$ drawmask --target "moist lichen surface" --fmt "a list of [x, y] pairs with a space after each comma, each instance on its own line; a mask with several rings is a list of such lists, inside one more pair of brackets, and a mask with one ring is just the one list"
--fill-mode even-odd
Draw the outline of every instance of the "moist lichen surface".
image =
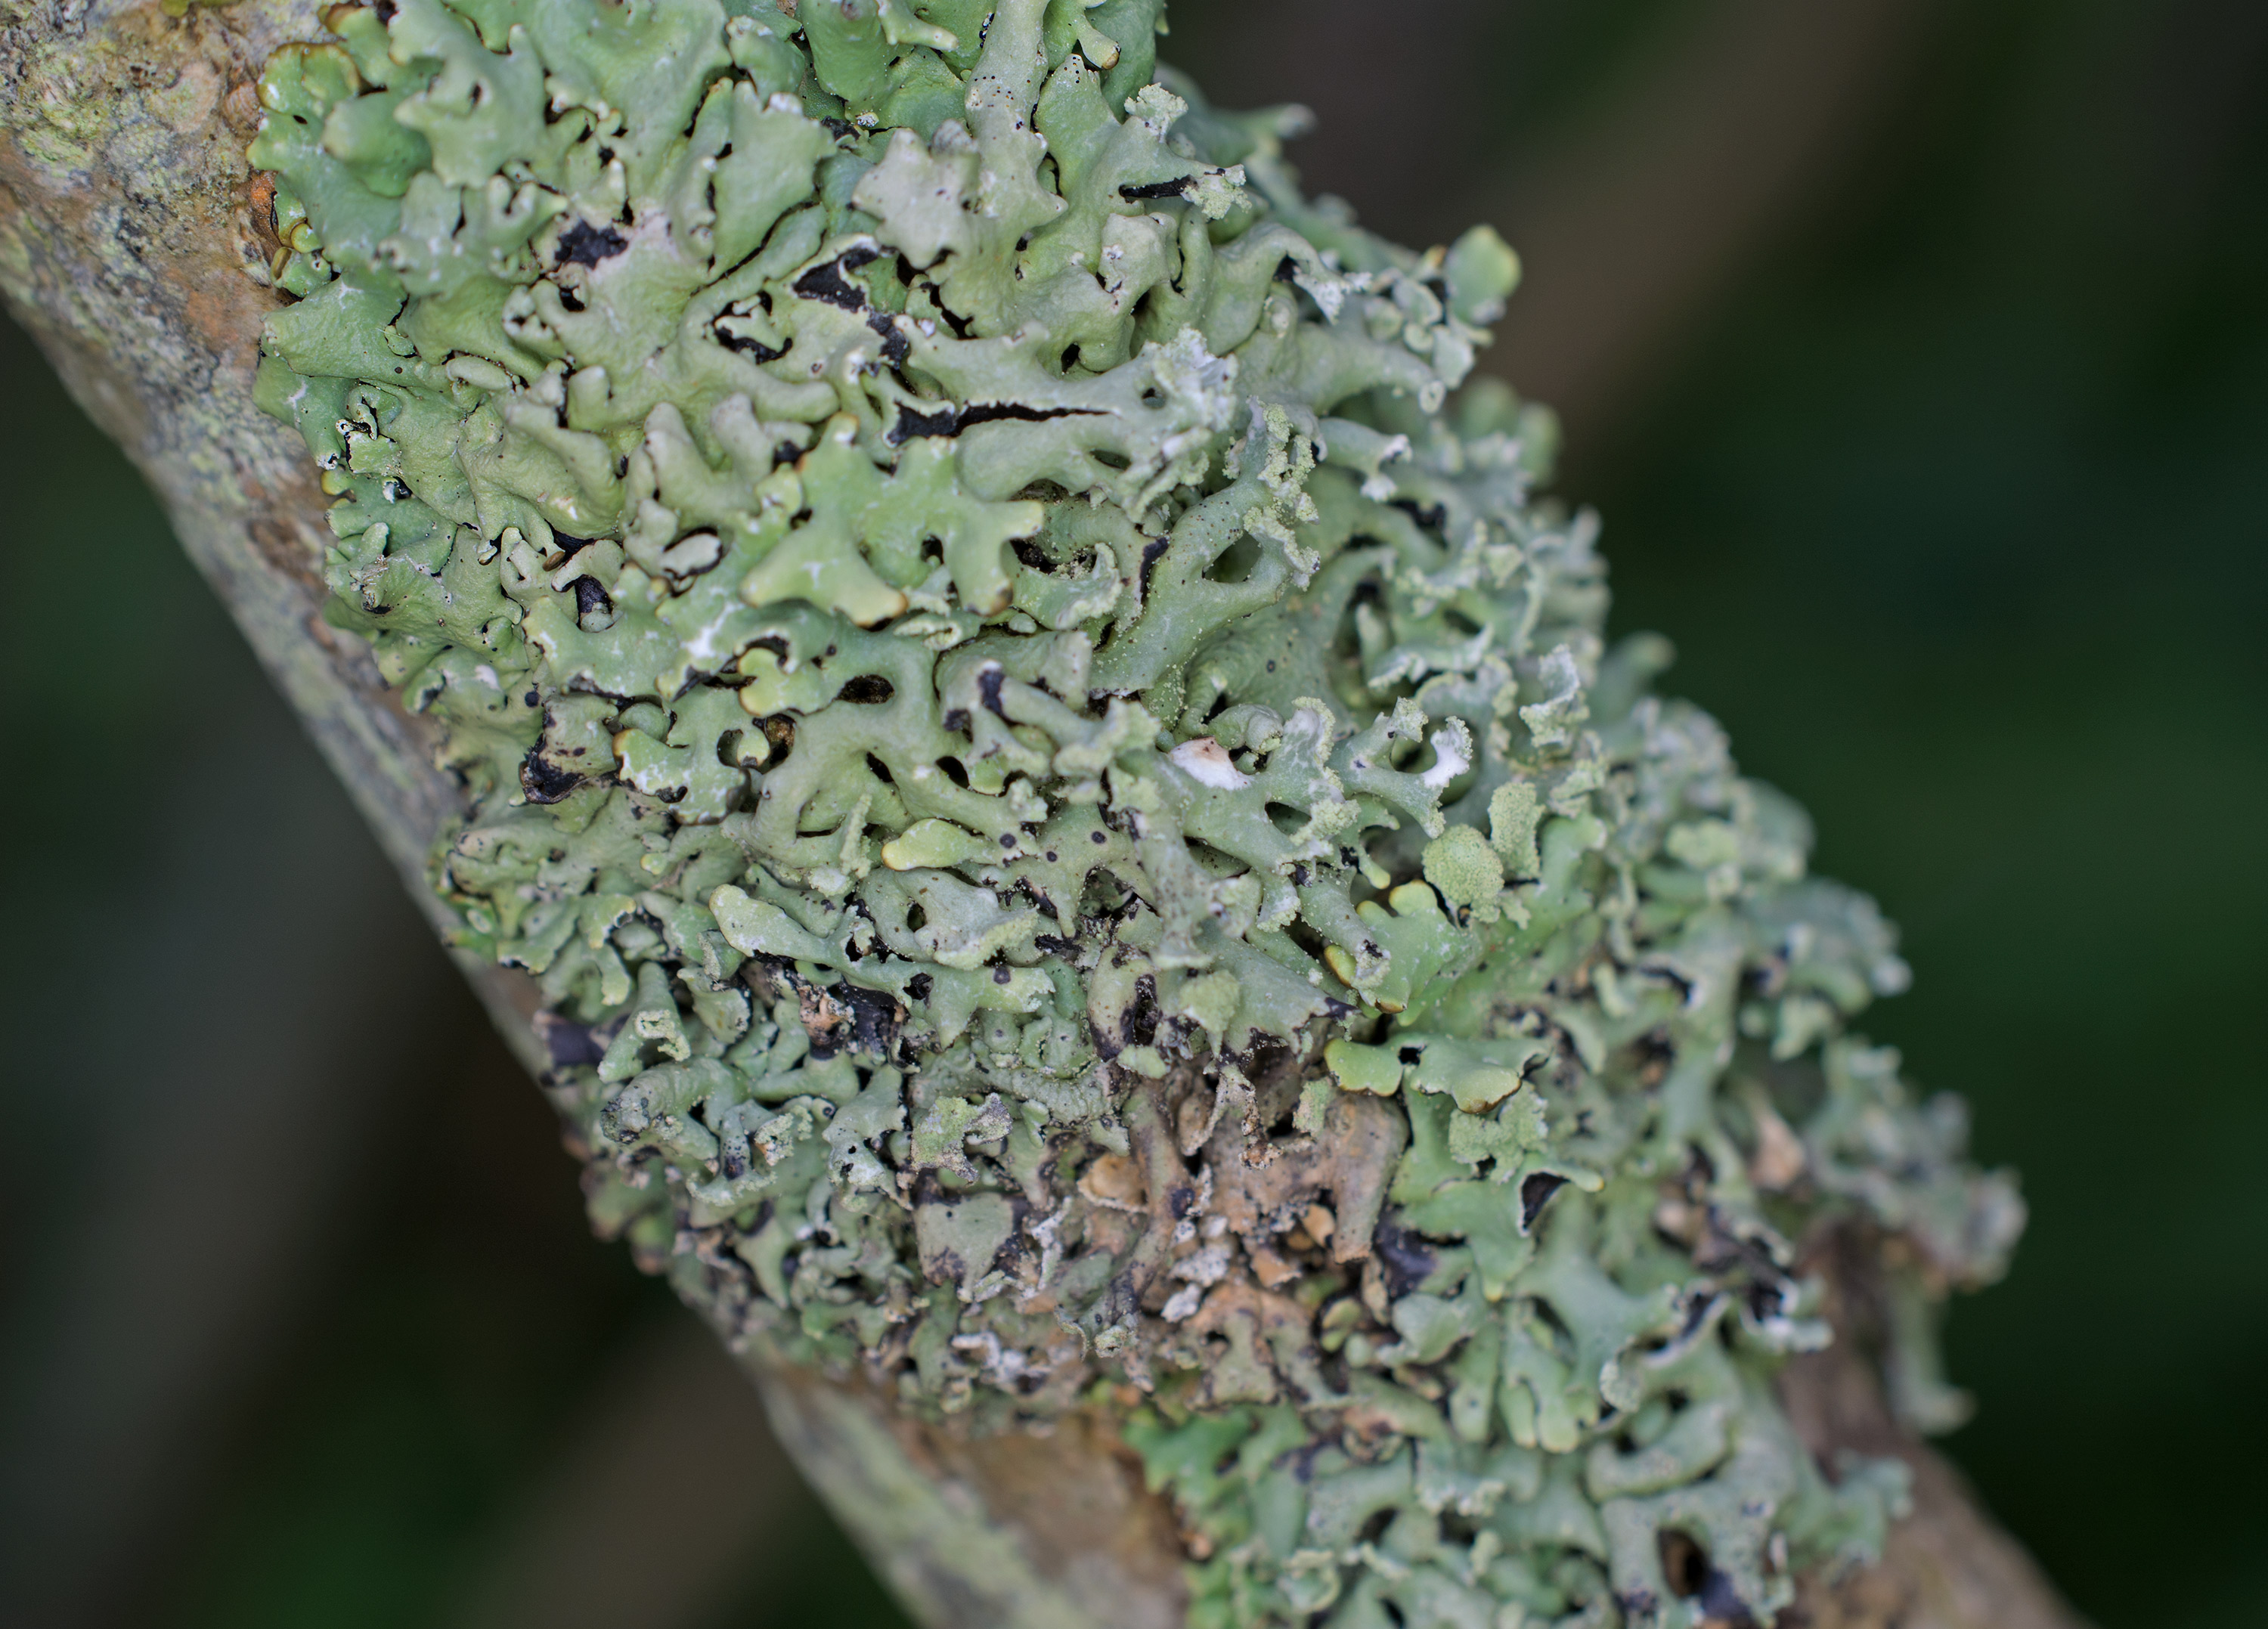
[[471, 811], [431, 860], [462, 944], [541, 986], [551, 1094], [587, 1157], [591, 1211], [736, 1339], [874, 1380], [907, 1409], [982, 1432], [1093, 1409], [1124, 1435], [1182, 1516], [1197, 1625], [1633, 1625], [1769, 1619], [1801, 1568], [1870, 1554], [1902, 1496], [1895, 1465], [1814, 1465], [1772, 1396], [1780, 1362], [1829, 1338], [1802, 1251], [1830, 1231], [1878, 1249], [1893, 1289], [1889, 1379], [1909, 1419], [1942, 1426], [1960, 1404], [1934, 1377], [1933, 1303], [1998, 1272], [2021, 1219], [2011, 1185], [1965, 1164], [1958, 1103], [1918, 1099], [1849, 1021], [1906, 976], [1871, 902], [1808, 874], [1801, 812], [1737, 771], [1712, 719], [1651, 691], [1667, 646], [1643, 636], [1609, 646], [1595, 521], [1543, 498], [1552, 421], [1469, 371], [1518, 266], [1487, 230], [1421, 255], [1300, 195], [1280, 152], [1294, 114], [1225, 114], [1155, 65], [1158, 0], [394, 0], [328, 14], [336, 39], [280, 52], [261, 84], [279, 240], [260, 400], [301, 431], [332, 493], [331, 615], [429, 719]]

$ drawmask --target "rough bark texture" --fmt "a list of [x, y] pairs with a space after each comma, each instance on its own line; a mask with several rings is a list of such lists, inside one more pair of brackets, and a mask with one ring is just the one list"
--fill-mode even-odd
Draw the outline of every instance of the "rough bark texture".
[[[321, 33], [313, 0], [253, 0], [169, 18], [158, 4], [100, 0], [0, 0], [0, 290], [90, 415], [124, 446], [166, 505], [184, 544], [346, 784], [421, 903], [427, 848], [460, 807], [456, 788], [430, 764], [422, 724], [396, 707], [360, 644], [329, 629], [320, 615], [325, 500], [295, 439], [257, 413], [250, 398], [261, 321], [278, 299], [251, 274], [275, 249], [264, 198], [241, 153], [259, 118], [251, 83], [276, 45]], [[746, 1355], [787, 1448], [920, 1619], [956, 1629], [1168, 1629], [1182, 1618], [1180, 1557], [1172, 1513], [1142, 1489], [1132, 1458], [1103, 1431], [1075, 1417], [1046, 1434], [966, 1441], [905, 1420], [867, 1389]], [[1811, 1580], [1785, 1620], [1825, 1629], [2049, 1629], [2077, 1623], [2021, 1551], [1984, 1516], [1955, 1472], [1892, 1422], [1859, 1338], [1792, 1368], [1782, 1389], [1791, 1412], [1824, 1460], [1842, 1448], [1901, 1455], [1915, 1470], [1915, 1515], [1896, 1528], [1882, 1566], [1847, 1578]], [[529, 994], [513, 976], [471, 964], [467, 969], [522, 1058], [540, 1069]], [[1863, 1308], [1864, 1286], [1845, 1286], [1845, 1307]]]

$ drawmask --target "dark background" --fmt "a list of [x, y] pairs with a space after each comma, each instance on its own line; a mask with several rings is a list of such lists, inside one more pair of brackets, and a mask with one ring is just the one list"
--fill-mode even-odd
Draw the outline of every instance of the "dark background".
[[[1948, 1445], [1990, 1501], [2104, 1629], [2264, 1623], [2262, 1353], [2268, 1345], [2268, 1095], [2259, 1059], [2267, 892], [2268, 8], [2250, 0], [1181, 0], [1168, 52], [1228, 103], [1303, 100], [1323, 121], [1297, 154], [1309, 179], [1405, 241], [1434, 242], [1488, 217], [1523, 250], [1530, 276], [1488, 365], [1565, 413], [1565, 493], [1604, 511], [1621, 629], [1663, 629], [1683, 651], [1672, 682], [1726, 720], [1747, 768], [1796, 793], [1818, 817], [1820, 867], [1871, 889], [1904, 925], [1917, 988], [1872, 1017], [1921, 1081], [1969, 1096], [1983, 1159], [2020, 1166], [2035, 1220], [2011, 1279], [1956, 1311], [1950, 1360], [1982, 1410]], [[130, 473], [11, 328], [0, 333], [0, 684], [9, 724], [0, 1215], [0, 1546], [13, 1624], [876, 1629], [899, 1620], [783, 1465], [727, 1363], [620, 1250], [590, 1242], [556, 1134]]]

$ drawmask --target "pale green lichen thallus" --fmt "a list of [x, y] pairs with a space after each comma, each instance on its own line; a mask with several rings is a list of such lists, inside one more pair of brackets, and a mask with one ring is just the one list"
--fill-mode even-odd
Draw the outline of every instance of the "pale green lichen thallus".
[[592, 1210], [729, 1331], [802, 1361], [865, 1370], [913, 1409], [990, 1431], [1083, 1407], [1108, 1416], [1182, 1515], [1197, 1625], [1658, 1625], [1771, 1618], [1802, 1567], [1871, 1553], [1902, 1493], [1893, 1466], [1813, 1464], [1772, 1395], [1775, 1368], [1829, 1337], [1799, 1252], [1831, 1228], [1880, 1249], [1896, 1291], [1890, 1378], [1910, 1417], [1942, 1425], [1959, 1403], [1934, 1377], [1931, 1305], [1999, 1269], [2021, 1217], [2010, 1185], [1965, 1165], [1958, 1105], [1918, 1101], [1848, 1021], [1906, 977], [1871, 903], [1807, 874], [1803, 815], [1736, 771], [1711, 719], [1649, 692], [1666, 648], [1644, 637], [1609, 648], [1594, 520], [1533, 496], [1551, 459], [1552, 421], [1469, 372], [1518, 264], [1487, 229], [1423, 255], [1386, 244], [1299, 189], [1280, 153], [1292, 114], [1226, 114], [1155, 64], [1156, 0], [389, 0], [328, 14], [336, 39], [279, 52], [261, 83], [279, 240], [260, 400], [301, 431], [332, 494], [331, 614], [427, 719], [471, 809], [431, 866], [465, 945], [541, 984], [555, 1099], [589, 1151]]

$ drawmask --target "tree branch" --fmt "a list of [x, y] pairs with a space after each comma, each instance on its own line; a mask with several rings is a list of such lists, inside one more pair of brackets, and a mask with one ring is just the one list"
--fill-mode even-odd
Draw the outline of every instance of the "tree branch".
[[[184, 544], [339, 774], [421, 904], [433, 908], [423, 873], [428, 849], [461, 810], [458, 788], [431, 763], [427, 730], [386, 691], [363, 645], [328, 628], [321, 616], [326, 499], [295, 441], [252, 404], [261, 321], [280, 301], [259, 276], [276, 247], [265, 201], [241, 153], [259, 118], [252, 82], [275, 47], [322, 32], [312, 0], [255, 0], [172, 18], [157, 4], [0, 2], [0, 289], [90, 416], [123, 445], [165, 503]], [[1134, 1458], [1093, 1420], [1072, 1415], [1047, 1434], [970, 1439], [912, 1422], [869, 1389], [744, 1352], [788, 1449], [919, 1618], [938, 1625], [1167, 1629], [1183, 1616], [1180, 1545], [1170, 1510], [1143, 1488]], [[1915, 1468], [1917, 1514], [1896, 1530], [1884, 1565], [1852, 1579], [1812, 1581], [1798, 1611], [1813, 1625], [1902, 1625], [1944, 1629], [2072, 1625], [2074, 1621], [2016, 1547], [1980, 1514], [1950, 1470], [1898, 1431], [1854, 1342], [1790, 1370], [1784, 1394], [1823, 1461], [1843, 1448], [1896, 1452]], [[532, 1072], [549, 1065], [530, 1021], [536, 1003], [519, 976], [466, 961], [466, 969]]]

